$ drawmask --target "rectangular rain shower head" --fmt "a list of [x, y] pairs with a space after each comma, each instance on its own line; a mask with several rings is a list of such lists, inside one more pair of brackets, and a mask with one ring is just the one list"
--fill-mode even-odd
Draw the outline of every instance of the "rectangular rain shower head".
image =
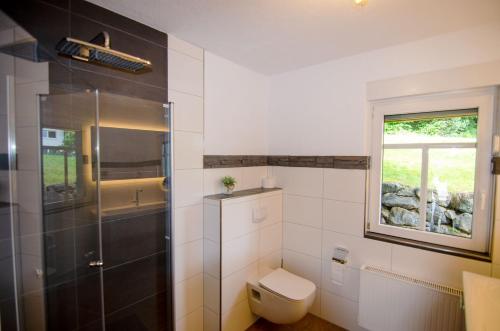
[[[86, 62], [98, 64], [125, 71], [136, 73], [147, 71], [151, 69], [152, 65], [150, 61], [111, 49], [109, 35], [107, 32], [103, 31], [89, 42], [83, 41], [69, 37], [63, 38], [56, 46], [56, 50], [62, 55], [70, 57], [74, 59]], [[102, 45], [96, 44], [98, 43], [102, 43]]]

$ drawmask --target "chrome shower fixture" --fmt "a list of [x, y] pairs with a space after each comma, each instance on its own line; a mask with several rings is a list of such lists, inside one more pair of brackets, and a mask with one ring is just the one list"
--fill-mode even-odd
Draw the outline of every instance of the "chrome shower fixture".
[[110, 38], [108, 33], [103, 31], [89, 42], [82, 41], [74, 38], [68, 37], [64, 38], [55, 46], [60, 55], [66, 56], [78, 60], [86, 62], [98, 64], [125, 71], [136, 73], [147, 71], [151, 69], [152, 65], [150, 61], [111, 49], [110, 44]]

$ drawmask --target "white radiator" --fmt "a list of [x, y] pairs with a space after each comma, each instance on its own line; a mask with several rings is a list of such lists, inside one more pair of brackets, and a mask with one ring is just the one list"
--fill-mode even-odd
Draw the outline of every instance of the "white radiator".
[[449, 287], [395, 273], [374, 267], [365, 266], [361, 267], [358, 322], [360, 326], [372, 331], [447, 331], [464, 330], [464, 314], [461, 303], [462, 291]]

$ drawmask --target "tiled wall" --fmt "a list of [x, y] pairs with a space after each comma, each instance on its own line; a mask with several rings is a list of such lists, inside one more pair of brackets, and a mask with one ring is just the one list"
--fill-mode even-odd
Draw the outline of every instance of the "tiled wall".
[[195, 331], [203, 329], [203, 181], [203, 101], [204, 53], [202, 49], [181, 41], [173, 36], [169, 36], [169, 47], [168, 51], [169, 67], [169, 101], [174, 102], [174, 225], [174, 244], [175, 318], [178, 331]]
[[[313, 281], [319, 289], [312, 313], [349, 330], [358, 330], [357, 317], [360, 267], [364, 264], [377, 266], [455, 287], [461, 288], [461, 271], [466, 270], [487, 275], [499, 275], [499, 265], [437, 253], [363, 238], [365, 186], [366, 171], [360, 170], [270, 167], [270, 173], [277, 177], [279, 187], [284, 188], [284, 241], [283, 245], [284, 265], [286, 269]], [[345, 246], [350, 252], [349, 259], [342, 286], [335, 285], [330, 280], [330, 262], [335, 246]], [[494, 263], [500, 263], [500, 250], [496, 248]], [[496, 238], [500, 241], [499, 233], [497, 225]]]
[[[282, 194], [281, 190], [255, 194], [237, 198], [214, 200], [209, 198], [205, 199], [204, 214], [204, 276], [205, 282], [204, 307], [205, 331], [219, 331], [219, 319], [221, 322], [221, 330], [228, 331], [237, 331], [244, 330], [252, 324], [256, 318], [251, 312], [247, 299], [246, 282], [250, 280], [255, 281], [281, 265], [282, 251]], [[253, 210], [264, 210], [264, 219], [257, 223], [253, 221]]]

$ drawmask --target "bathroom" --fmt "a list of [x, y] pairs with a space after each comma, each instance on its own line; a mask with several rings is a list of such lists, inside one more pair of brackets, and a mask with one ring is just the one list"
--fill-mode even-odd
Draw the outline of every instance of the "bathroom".
[[[207, 330], [494, 330], [500, 322], [493, 312], [500, 301], [500, 233], [495, 176], [499, 172], [500, 143], [497, 114], [500, 102], [500, 3], [496, 1], [428, 1], [362, 0], [253, 2], [205, 1], [28, 0], [3, 2], [0, 10], [0, 330]], [[111, 62], [89, 57], [92, 53], [71, 53], [75, 43], [113, 55]]]

